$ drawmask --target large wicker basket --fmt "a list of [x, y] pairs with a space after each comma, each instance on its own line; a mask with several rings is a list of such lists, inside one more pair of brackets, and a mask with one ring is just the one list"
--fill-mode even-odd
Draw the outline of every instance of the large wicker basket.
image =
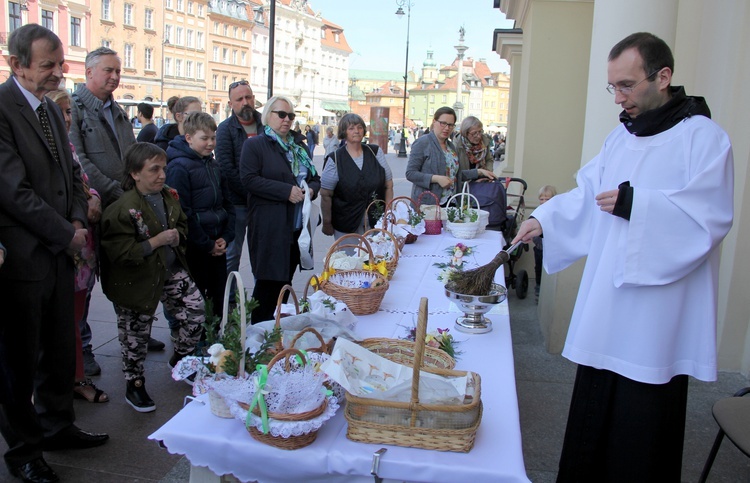
[[[397, 363], [413, 367], [415, 355], [415, 343], [407, 340], [403, 340], [384, 338], [368, 338], [359, 342], [359, 345], [376, 354]], [[422, 367], [428, 368], [445, 369], [453, 369], [455, 366], [455, 360], [443, 350], [426, 346], [423, 358], [423, 363]]]
[[[425, 235], [437, 235], [441, 234], [443, 224], [441, 217], [441, 209], [438, 197], [430, 191], [423, 191], [417, 198], [418, 208], [425, 216]], [[435, 203], [430, 205], [422, 205], [422, 198], [426, 195], [431, 195]]]
[[[355, 270], [339, 271], [334, 275], [320, 282], [320, 289], [327, 294], [345, 303], [354, 315], [367, 315], [377, 312], [384, 296], [389, 286], [388, 280], [378, 272], [361, 269]], [[329, 269], [331, 255], [339, 249], [352, 249], [364, 251], [368, 254], [370, 267], [375, 265], [370, 244], [365, 238], [357, 234], [346, 234], [332, 244], [326, 256], [323, 269], [326, 273]], [[334, 277], [340, 274], [350, 274], [354, 276], [361, 274], [371, 277], [374, 281], [369, 288], [351, 288], [336, 283]], [[356, 244], [343, 242], [352, 240], [356, 240]]]
[[[448, 202], [449, 204], [455, 200], [458, 200], [458, 209], [462, 210], [466, 207], [470, 210], [476, 211], [477, 217], [477, 221], [471, 222], [466, 221], [464, 222], [447, 222], [447, 227], [456, 238], [467, 239], [475, 238], [480, 229], [479, 212], [480, 211], [479, 204], [475, 196], [467, 192], [462, 192], [451, 197]], [[476, 209], [471, 208], [471, 200], [473, 199], [477, 207]]]
[[[369, 236], [374, 236], [381, 234], [393, 244], [393, 257], [389, 260], [386, 261], [386, 267], [388, 271], [387, 279], [391, 280], [398, 265], [399, 253], [400, 249], [396, 240], [396, 237], [390, 232], [382, 228], [372, 228], [364, 233], [363, 236], [370, 241]], [[376, 263], [380, 261], [380, 259], [373, 257]]]
[[[482, 414], [480, 379], [478, 374], [472, 373], [470, 385], [474, 393], [461, 405], [421, 404], [419, 400], [419, 387], [420, 371], [416, 367], [422, 367], [425, 345], [427, 309], [427, 299], [422, 297], [416, 337], [415, 369], [413, 373], [410, 402], [393, 402], [355, 396], [348, 392], [345, 416], [348, 422], [347, 437], [353, 441], [378, 444], [386, 444], [443, 451], [467, 452], [472, 449]], [[466, 376], [466, 372], [453, 370], [424, 368], [423, 371], [450, 376]]]
[[[244, 286], [239, 272], [233, 271], [228, 274], [224, 295], [223, 306], [223, 311], [220, 329], [219, 336], [222, 337], [229, 318], [229, 299], [232, 280], [236, 280], [239, 302], [238, 307], [240, 311], [241, 321], [247, 321], [246, 306], [245, 304], [246, 298]], [[209, 402], [211, 413], [218, 417], [229, 419], [234, 418], [227, 404], [223, 398], [217, 393], [213, 389], [209, 389]], [[245, 378], [245, 362], [246, 324], [240, 322], [240, 340], [242, 352], [238, 369], [238, 378]]]
[[[313, 443], [317, 436], [317, 430], [297, 436], [292, 435], [286, 438], [278, 436], [273, 436], [271, 433], [265, 434], [251, 425], [246, 427], [248, 431], [254, 439], [274, 447], [286, 450], [292, 450], [302, 448]], [[268, 417], [280, 421], [303, 421], [315, 418], [324, 412], [327, 404], [325, 398], [320, 406], [313, 410], [302, 413], [289, 414], [283, 413], [268, 412]], [[272, 366], [278, 362], [283, 360], [285, 365], [285, 369], [288, 373], [291, 369], [290, 358], [297, 356], [305, 360], [304, 354], [296, 349], [285, 349], [277, 354], [267, 365], [269, 373]], [[253, 414], [260, 415], [257, 407], [253, 409]], [[239, 404], [245, 409], [249, 409], [248, 405], [244, 403]]]

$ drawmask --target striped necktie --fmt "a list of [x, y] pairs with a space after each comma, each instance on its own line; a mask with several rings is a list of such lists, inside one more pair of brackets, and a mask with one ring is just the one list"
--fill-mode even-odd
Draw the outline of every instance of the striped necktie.
[[59, 155], [55, 141], [53, 135], [49, 119], [45, 105], [45, 103], [41, 103], [36, 110], [38, 115], [39, 120], [46, 139], [55, 159], [58, 163], [60, 162]]

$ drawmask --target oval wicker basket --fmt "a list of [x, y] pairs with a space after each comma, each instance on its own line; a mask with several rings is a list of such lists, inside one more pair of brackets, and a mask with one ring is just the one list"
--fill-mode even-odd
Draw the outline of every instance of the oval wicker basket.
[[[392, 209], [400, 203], [411, 203], [407, 204], [408, 210], [419, 213], [417, 203], [409, 197], [405, 196], [401, 196], [399, 197], [395, 197], [386, 205], [386, 213], [391, 213], [390, 221], [394, 224], [408, 224], [408, 220], [401, 220], [396, 218]], [[408, 233], [404, 238], [406, 244], [414, 243], [418, 239], [418, 235], [410, 233]]]
[[[425, 235], [438, 235], [441, 233], [443, 224], [441, 217], [441, 209], [438, 197], [430, 191], [423, 191], [417, 198], [418, 209], [425, 215]], [[431, 196], [435, 202], [433, 205], [421, 205], [422, 197], [427, 194]]]
[[[478, 218], [476, 222], [462, 222], [458, 223], [448, 221], [446, 225], [448, 230], [450, 230], [454, 237], [464, 239], [472, 239], [479, 233], [480, 227], [480, 222]], [[449, 206], [454, 200], [458, 199], [457, 209], [462, 210], [467, 209], [475, 211], [478, 217], [479, 217], [480, 213], [479, 203], [476, 197], [467, 192], [463, 192], [452, 196], [448, 202]], [[476, 209], [471, 207], [471, 200], [473, 199], [477, 207]]]
[[[222, 337], [229, 318], [229, 302], [232, 280], [236, 280], [237, 288], [237, 292], [239, 299], [240, 320], [247, 321], [246, 306], [246, 296], [244, 286], [239, 272], [233, 271], [228, 274], [227, 280], [224, 293], [223, 310], [222, 318], [219, 333]], [[212, 414], [220, 418], [231, 419], [233, 416], [225, 400], [218, 394], [213, 389], [209, 389], [209, 404]], [[242, 352], [239, 364], [237, 377], [241, 378], [245, 378], [245, 361], [246, 323], [240, 323], [240, 340]]]
[[[390, 240], [393, 245], [393, 256], [390, 260], [386, 261], [386, 267], [388, 271], [387, 279], [391, 280], [398, 265], [399, 252], [400, 250], [395, 236], [390, 232], [382, 228], [372, 228], [364, 233], [363, 236], [370, 241], [368, 237], [370, 235], [374, 235], [381, 233]], [[380, 262], [380, 260], [374, 257], [376, 263]]]
[[[415, 354], [415, 343], [407, 340], [403, 340], [383, 338], [368, 338], [359, 342], [359, 345], [376, 354], [397, 363], [413, 367]], [[423, 367], [439, 369], [453, 369], [455, 366], [455, 360], [443, 350], [427, 346], [426, 345], [424, 351]]]
[[[356, 270], [339, 271], [335, 274], [362, 274], [373, 278], [375, 282], [370, 288], [352, 288], [337, 284], [329, 279], [320, 282], [320, 289], [327, 294], [345, 303], [354, 315], [367, 315], [377, 312], [389, 286], [388, 280], [377, 272], [361, 269]], [[370, 267], [375, 265], [370, 244], [365, 238], [357, 234], [346, 234], [332, 244], [326, 256], [323, 268], [324, 271], [328, 271], [330, 266], [330, 256], [338, 250], [348, 248], [364, 251], [368, 254]], [[352, 239], [357, 240], [356, 244], [343, 242]]]
[[[293, 450], [305, 447], [313, 443], [317, 436], [317, 430], [297, 436], [293, 435], [287, 438], [277, 436], [273, 436], [270, 432], [266, 434], [258, 430], [253, 425], [246, 428], [251, 436], [258, 441], [285, 450]], [[306, 412], [293, 414], [283, 413], [268, 412], [268, 417], [280, 421], [303, 421], [315, 418], [323, 413], [327, 407], [326, 398], [317, 408]], [[296, 349], [286, 349], [276, 354], [267, 366], [269, 373], [272, 366], [284, 359], [284, 370], [288, 372], [291, 370], [290, 358], [297, 356], [305, 360], [304, 354]], [[244, 403], [238, 403], [242, 408], [249, 410], [249, 406]], [[260, 415], [259, 409], [255, 407], [252, 412], [257, 416]]]

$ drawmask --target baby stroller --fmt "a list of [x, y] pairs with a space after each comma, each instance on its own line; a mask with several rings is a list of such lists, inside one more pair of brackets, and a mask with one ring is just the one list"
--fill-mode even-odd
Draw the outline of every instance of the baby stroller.
[[[504, 187], [505, 185], [507, 200], [507, 209], [506, 213], [507, 221], [502, 230], [503, 236], [506, 241], [505, 249], [510, 248], [510, 243], [517, 234], [519, 226], [525, 220], [525, 203], [524, 196], [527, 188], [527, 184], [522, 178], [505, 178]], [[522, 269], [516, 274], [514, 271], [514, 265], [519, 260], [523, 253], [529, 251], [529, 244], [522, 244], [517, 249], [510, 253], [510, 259], [505, 265], [509, 268], [505, 277], [506, 287], [509, 289], [514, 288], [519, 299], [524, 299], [527, 295], [529, 284], [529, 277], [527, 271]], [[518, 183], [517, 187], [514, 183]], [[513, 189], [509, 188], [513, 185]]]

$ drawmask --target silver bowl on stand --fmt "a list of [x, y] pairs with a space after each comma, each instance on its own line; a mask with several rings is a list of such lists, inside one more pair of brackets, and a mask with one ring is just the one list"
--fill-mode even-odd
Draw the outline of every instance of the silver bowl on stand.
[[468, 295], [455, 293], [446, 287], [445, 290], [446, 297], [457, 305], [464, 315], [456, 319], [455, 327], [458, 331], [476, 334], [486, 333], [492, 331], [492, 321], [483, 315], [491, 310], [494, 306], [506, 300], [507, 292], [506, 288], [499, 284], [492, 284], [489, 294], [480, 296]]

